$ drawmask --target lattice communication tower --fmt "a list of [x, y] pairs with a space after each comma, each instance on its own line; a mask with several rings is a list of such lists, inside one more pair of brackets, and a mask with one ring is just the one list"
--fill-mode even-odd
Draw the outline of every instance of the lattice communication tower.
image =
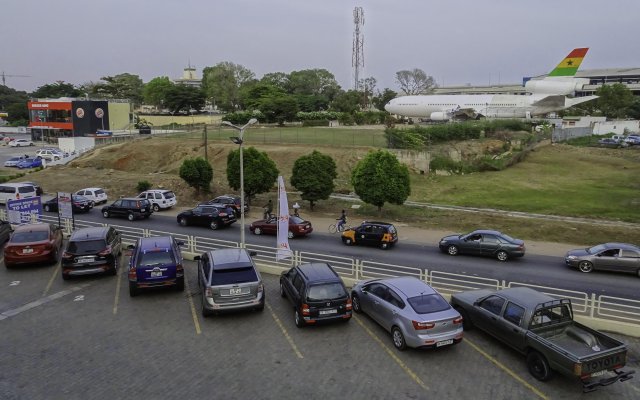
[[364, 68], [364, 35], [361, 31], [361, 28], [364, 24], [364, 11], [362, 7], [355, 7], [353, 12], [355, 29], [353, 39], [352, 62], [352, 66], [354, 70], [354, 89], [358, 92], [360, 84], [360, 76], [361, 68]]

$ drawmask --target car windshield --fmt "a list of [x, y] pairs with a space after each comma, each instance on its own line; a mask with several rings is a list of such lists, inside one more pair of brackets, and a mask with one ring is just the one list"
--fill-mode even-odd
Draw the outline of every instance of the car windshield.
[[417, 314], [425, 314], [438, 312], [446, 310], [450, 308], [450, 306], [444, 298], [437, 294], [432, 294], [428, 295], [422, 295], [406, 299]]
[[606, 246], [602, 244], [600, 244], [587, 249], [587, 252], [591, 254], [595, 254], [600, 252], [604, 250], [606, 250]]
[[43, 241], [48, 240], [49, 236], [47, 231], [32, 231], [30, 232], [15, 232], [11, 239], [11, 243], [23, 243]]
[[157, 265], [174, 264], [175, 260], [172, 253], [167, 251], [154, 251], [141, 254], [139, 266], [150, 266]]
[[89, 254], [94, 254], [99, 252], [103, 250], [107, 247], [104, 239], [97, 240], [75, 241], [69, 241], [67, 252], [74, 254], [80, 255]]
[[339, 283], [326, 283], [322, 284], [310, 286], [308, 293], [308, 300], [313, 301], [334, 299], [338, 298], [342, 298], [347, 295], [343, 286]]
[[245, 267], [228, 269], [217, 270], [213, 270], [211, 281], [211, 286], [225, 285], [241, 283], [254, 282], [258, 280], [256, 272], [252, 266]]
[[300, 224], [305, 223], [305, 220], [299, 217], [292, 215], [290, 215], [290, 222], [294, 224]]

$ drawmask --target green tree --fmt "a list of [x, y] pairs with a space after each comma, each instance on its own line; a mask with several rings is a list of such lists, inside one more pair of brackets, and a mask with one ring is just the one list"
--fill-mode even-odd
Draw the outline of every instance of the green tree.
[[352, 173], [351, 180], [353, 186], [356, 194], [366, 203], [376, 206], [380, 212], [385, 202], [401, 205], [408, 197], [410, 193], [410, 180], [408, 168], [399, 162], [397, 158], [390, 152], [383, 150], [380, 150], [370, 153], [356, 165]]
[[133, 104], [138, 105], [142, 103], [143, 95], [143, 89], [144, 85], [142, 79], [137, 75], [127, 73], [124, 73], [113, 76], [101, 77], [102, 82], [97, 83], [93, 88], [94, 92], [92, 94], [114, 99], [129, 99]]
[[260, 79], [260, 83], [271, 85], [276, 87], [280, 89], [284, 92], [287, 90], [289, 79], [287, 74], [283, 72], [277, 72], [273, 73], [267, 73]]
[[166, 100], [167, 94], [175, 85], [167, 76], [163, 76], [154, 78], [146, 84], [144, 85], [143, 92], [143, 98], [145, 104], [153, 105], [161, 108]]
[[331, 104], [331, 110], [352, 114], [359, 110], [361, 102], [362, 96], [360, 92], [353, 90], [348, 90], [350, 91], [339, 93], [335, 98]]
[[198, 195], [202, 189], [203, 190], [208, 193], [210, 189], [210, 184], [213, 178], [213, 169], [208, 161], [201, 157], [198, 157], [193, 159], [185, 159], [179, 169], [179, 175], [187, 184], [195, 189]]
[[192, 109], [199, 110], [204, 107], [205, 101], [205, 97], [204, 92], [199, 88], [180, 84], [178, 85], [174, 85], [167, 90], [165, 95], [164, 106], [174, 113], [181, 111], [189, 112]]
[[267, 99], [284, 96], [286, 94], [284, 90], [272, 84], [266, 83], [259, 81], [252, 85], [245, 85], [241, 91], [242, 103], [249, 110], [261, 109], [261, 103]]
[[291, 184], [302, 193], [301, 198], [310, 202], [310, 209], [313, 210], [315, 201], [328, 199], [335, 187], [334, 180], [337, 176], [336, 165], [333, 159], [329, 156], [314, 150], [311, 154], [300, 157], [294, 162], [291, 179]]
[[13, 125], [24, 125], [26, 120], [28, 123], [28, 116], [27, 103], [29, 99], [29, 95], [25, 92], [21, 91], [16, 91], [15, 89], [0, 85], [0, 111], [5, 111], [9, 114], [6, 120]]
[[361, 95], [361, 104], [364, 109], [368, 108], [372, 101], [374, 96], [375, 88], [377, 84], [377, 80], [373, 77], [367, 77], [369, 78], [360, 79], [358, 84]]
[[617, 83], [612, 85], [603, 85], [596, 90], [596, 95], [600, 96], [596, 101], [598, 107], [605, 117], [617, 119], [626, 117], [630, 107], [633, 105], [634, 99], [633, 93], [623, 84]]
[[211, 99], [214, 105], [225, 111], [234, 111], [240, 106], [240, 90], [242, 86], [254, 80], [255, 74], [251, 71], [243, 66], [229, 62], [221, 62], [212, 67], [207, 67], [203, 69], [203, 74], [202, 87], [205, 93], [206, 97]]
[[381, 111], [385, 111], [384, 106], [391, 100], [397, 97], [398, 93], [388, 88], [386, 88], [380, 93], [373, 97], [372, 102], [377, 109]]
[[295, 120], [297, 112], [299, 111], [297, 101], [293, 96], [285, 95], [265, 98], [260, 102], [260, 110], [263, 114], [268, 122], [276, 122], [283, 126], [285, 121], [291, 121]]
[[636, 96], [635, 96], [633, 102], [629, 108], [628, 116], [631, 118], [636, 119], [640, 119], [640, 97]]
[[46, 84], [37, 88], [31, 95], [31, 97], [36, 98], [49, 98], [72, 97], [79, 97], [85, 94], [79, 89], [72, 84], [62, 81], [58, 81], [52, 84]]
[[5, 110], [8, 114], [7, 121], [11, 123], [11, 125], [16, 126], [26, 126], [29, 122], [29, 114], [27, 106], [27, 101], [21, 102], [11, 103], [7, 106]]
[[[261, 152], [252, 146], [243, 150], [244, 190], [248, 205], [256, 194], [267, 192], [274, 186], [279, 172], [273, 160], [271, 160], [265, 152]], [[227, 178], [229, 186], [235, 190], [240, 190], [240, 159], [239, 150], [230, 151], [227, 161]]]

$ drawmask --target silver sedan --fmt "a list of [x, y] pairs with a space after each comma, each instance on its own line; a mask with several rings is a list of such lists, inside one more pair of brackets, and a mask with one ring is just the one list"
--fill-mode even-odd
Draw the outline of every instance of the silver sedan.
[[353, 310], [358, 313], [364, 312], [384, 328], [391, 333], [394, 346], [400, 350], [404, 350], [407, 346], [416, 348], [421, 347], [434, 348], [457, 344], [462, 340], [463, 333], [462, 318], [458, 312], [452, 308], [446, 300], [430, 286], [417, 278], [409, 277], [399, 277], [384, 279], [376, 279], [360, 282], [352, 288], [352, 300]]
[[640, 277], [640, 247], [631, 244], [623, 243], [604, 243], [588, 248], [571, 250], [565, 255], [565, 264], [582, 272], [587, 273], [597, 270], [632, 273]]

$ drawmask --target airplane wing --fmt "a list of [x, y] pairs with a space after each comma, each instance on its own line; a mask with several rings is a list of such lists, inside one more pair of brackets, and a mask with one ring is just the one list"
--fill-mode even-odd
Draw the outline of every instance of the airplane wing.
[[539, 100], [532, 104], [533, 106], [540, 107], [556, 107], [563, 108], [565, 105], [565, 95], [551, 95], [543, 98]]

